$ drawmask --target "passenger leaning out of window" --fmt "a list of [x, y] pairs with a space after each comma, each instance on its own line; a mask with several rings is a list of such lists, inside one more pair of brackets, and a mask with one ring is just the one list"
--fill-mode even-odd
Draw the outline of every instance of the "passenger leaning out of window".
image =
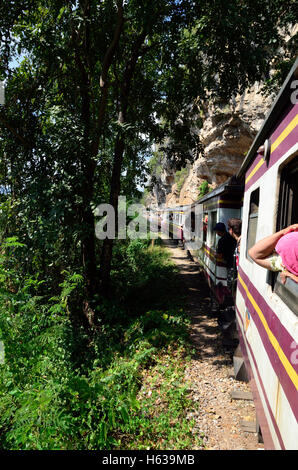
[[286, 281], [286, 278], [289, 277], [298, 283], [298, 223], [292, 225], [261, 240], [254, 245], [248, 252], [253, 261], [265, 268], [272, 271], [281, 271], [281, 278], [283, 285]]

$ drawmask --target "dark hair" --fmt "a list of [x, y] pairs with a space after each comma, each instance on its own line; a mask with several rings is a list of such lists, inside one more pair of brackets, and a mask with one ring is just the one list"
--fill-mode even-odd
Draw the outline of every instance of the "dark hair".
[[233, 230], [234, 233], [238, 236], [242, 235], [241, 234], [242, 223], [241, 219], [236, 218], [232, 218], [228, 220], [228, 228]]

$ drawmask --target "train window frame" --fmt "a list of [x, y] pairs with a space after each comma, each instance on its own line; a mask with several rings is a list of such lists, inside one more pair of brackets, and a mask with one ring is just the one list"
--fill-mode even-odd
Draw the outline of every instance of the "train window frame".
[[[298, 164], [297, 162], [298, 152], [295, 152], [290, 161], [280, 170], [279, 179], [279, 195], [278, 214], [276, 226], [277, 231], [290, 225], [297, 222], [298, 220], [298, 190], [296, 193], [294, 199], [293, 192], [290, 195], [291, 183], [293, 183], [291, 179], [295, 180], [293, 185], [295, 188], [295, 181], [297, 181], [298, 173]], [[295, 201], [297, 207], [293, 209], [293, 203], [291, 209], [289, 207], [289, 200]], [[293, 222], [294, 218], [297, 221]], [[294, 158], [296, 155], [296, 159]]]
[[[259, 186], [250, 193], [249, 202], [248, 224], [247, 228], [246, 247], [246, 258], [251, 262], [253, 261], [252, 260], [249, 255], [248, 252], [251, 247], [256, 243], [256, 239], [258, 227], [259, 212], [260, 204], [260, 188]], [[256, 207], [255, 200], [259, 201], [257, 206], [258, 210], [253, 212], [252, 207], [253, 203]], [[255, 226], [252, 225], [252, 221], [255, 221], [256, 218], [256, 222]], [[250, 238], [252, 233], [253, 237], [253, 243]]]
[[194, 234], [195, 240], [200, 240], [200, 241], [203, 245], [204, 241], [204, 231], [203, 226], [204, 228], [203, 217], [203, 211], [197, 211], [196, 208], [194, 208], [190, 211], [194, 214], [194, 228], [193, 232]]
[[[209, 237], [210, 242], [209, 243], [209, 247], [215, 250], [217, 244], [216, 233], [214, 230], [214, 228], [217, 222], [218, 215], [218, 211], [217, 210], [213, 210], [209, 212], [208, 217]], [[215, 220], [212, 219], [214, 218]], [[210, 219], [210, 224], [209, 222]]]
[[[297, 185], [295, 184], [298, 174], [298, 162], [297, 160], [298, 152], [296, 152], [291, 156], [291, 160], [286, 163], [279, 171], [279, 191], [276, 227], [276, 232], [298, 221], [298, 192]], [[281, 281], [280, 273], [268, 271], [267, 282], [271, 287], [272, 291], [287, 305], [296, 316], [298, 316], [298, 284], [288, 277], [284, 285]]]
[[[202, 239], [203, 243], [207, 243], [208, 224], [208, 220], [209, 216], [208, 211], [203, 211], [202, 216], [202, 225], [203, 229], [202, 232], [203, 234]], [[207, 223], [206, 220], [206, 216], [207, 218]]]
[[297, 301], [298, 297], [298, 283], [287, 277], [285, 284], [281, 282], [280, 272], [275, 277], [274, 288], [274, 292], [290, 309], [298, 317], [298, 305]]

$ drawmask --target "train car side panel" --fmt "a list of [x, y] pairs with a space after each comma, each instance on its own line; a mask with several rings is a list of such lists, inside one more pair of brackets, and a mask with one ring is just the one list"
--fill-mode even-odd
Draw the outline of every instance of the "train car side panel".
[[[298, 428], [297, 424], [298, 414], [298, 368], [291, 348], [298, 344], [298, 315], [290, 308], [285, 296], [277, 295], [276, 279], [263, 268], [252, 262], [247, 254], [248, 248], [257, 241], [275, 232], [279, 226], [277, 214], [280, 206], [280, 189], [283, 172], [289, 167], [292, 172], [298, 167], [297, 152], [297, 127], [293, 126], [293, 109], [297, 107], [291, 105], [283, 117], [285, 123], [281, 120], [269, 137], [274, 144], [269, 164], [263, 162], [258, 154], [246, 173], [246, 183], [244, 200], [242, 233], [248, 235], [241, 240], [241, 247], [237, 297], [237, 315], [239, 331], [242, 336], [242, 346], [246, 348], [246, 354], [257, 388], [263, 416], [267, 422], [271, 437], [271, 442], [265, 442], [267, 449], [274, 442], [274, 448], [298, 449]], [[297, 190], [292, 186], [292, 192], [287, 204], [292, 204], [284, 218], [288, 225], [297, 221]], [[294, 299], [298, 289], [290, 283], [289, 287]], [[250, 317], [246, 328], [247, 316]], [[282, 285], [281, 290], [287, 290]]]

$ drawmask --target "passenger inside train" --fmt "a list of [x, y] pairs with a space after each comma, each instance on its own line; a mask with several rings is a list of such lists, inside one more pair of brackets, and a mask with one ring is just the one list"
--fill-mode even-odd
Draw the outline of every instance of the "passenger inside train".
[[219, 222], [215, 225], [214, 230], [220, 238], [219, 239], [217, 247], [217, 255], [221, 255], [226, 264], [227, 268], [228, 269], [233, 267], [233, 259], [234, 253], [236, 246], [236, 240], [227, 232], [225, 224], [221, 222]]
[[227, 272], [227, 291], [226, 291], [222, 302], [219, 306], [219, 312], [218, 322], [221, 327], [225, 330], [231, 326], [235, 319], [233, 284], [235, 275], [234, 262], [234, 254], [237, 244], [236, 239], [227, 232], [225, 224], [223, 222], [219, 222], [215, 225], [214, 230], [220, 238], [217, 247], [217, 255], [220, 255], [226, 264]]
[[238, 267], [239, 263], [240, 246], [241, 240], [241, 235], [242, 223], [241, 219], [237, 218], [230, 218], [228, 221], [228, 229], [229, 233], [236, 241], [235, 253], [236, 263], [236, 268]]
[[259, 241], [250, 249], [248, 253], [252, 260], [261, 266], [271, 271], [281, 271], [281, 278], [283, 285], [286, 281], [287, 276], [298, 283], [298, 224], [293, 224]]

